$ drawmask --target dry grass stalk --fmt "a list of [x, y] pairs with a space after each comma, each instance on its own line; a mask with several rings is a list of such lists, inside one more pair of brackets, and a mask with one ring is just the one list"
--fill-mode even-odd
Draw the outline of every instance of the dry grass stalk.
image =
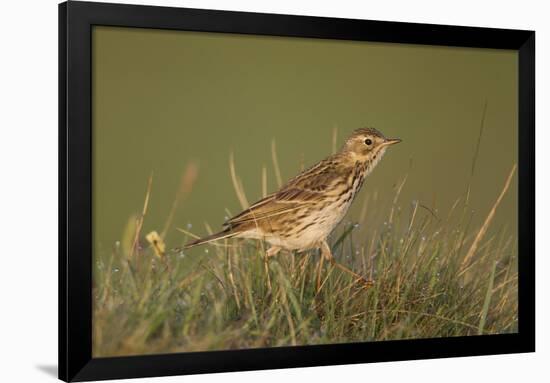
[[339, 127], [335, 126], [332, 131], [332, 154], [335, 154], [337, 151], [337, 142], [338, 128]]
[[495, 203], [491, 209], [482, 226], [478, 232], [471, 246], [463, 260], [461, 264], [461, 273], [458, 275], [461, 275], [463, 270], [464, 270], [472, 258], [475, 254], [477, 249], [489, 226], [494, 217], [496, 210], [510, 186], [512, 178], [515, 173], [518, 164], [514, 164], [511, 170], [503, 188]]
[[246, 209], [249, 205], [249, 203], [244, 191], [244, 189], [241, 180], [237, 177], [235, 168], [234, 159], [233, 153], [230, 154], [229, 164], [231, 177], [234, 189], [242, 209]]
[[176, 211], [179, 205], [184, 198], [191, 192], [198, 175], [198, 165], [195, 161], [190, 161], [187, 165], [181, 177], [179, 186], [170, 211], [167, 219], [163, 229], [160, 235], [164, 239], [168, 230], [171, 225]]
[[147, 210], [149, 202], [151, 192], [153, 175], [152, 172], [148, 180], [147, 189], [146, 193], [143, 207], [141, 215], [137, 218], [136, 223], [136, 229], [134, 238], [130, 253], [129, 252], [129, 257], [132, 258], [136, 251], [139, 241], [139, 237]]
[[472, 162], [471, 172], [466, 194], [466, 203], [468, 203], [471, 190], [471, 186], [474, 174], [480, 147], [483, 131], [486, 114], [488, 101], [486, 99], [483, 109], [478, 138], [476, 145]]
[[267, 195], [267, 170], [265, 166], [266, 165], [262, 166], [262, 196], [264, 199]]
[[275, 140], [272, 140], [271, 145], [271, 152], [273, 165], [276, 178], [277, 185], [279, 188], [281, 187], [283, 182], [282, 179], [280, 168], [279, 166]]
[[393, 201], [391, 210], [388, 221], [391, 224], [393, 222], [393, 218], [396, 205], [400, 194], [408, 178], [408, 174], [407, 174], [399, 185], [395, 194]]

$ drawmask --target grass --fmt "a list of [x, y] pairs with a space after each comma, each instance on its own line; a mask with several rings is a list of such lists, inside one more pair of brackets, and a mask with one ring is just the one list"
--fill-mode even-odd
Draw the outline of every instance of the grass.
[[[266, 245], [257, 241], [232, 240], [202, 247], [202, 254], [163, 250], [162, 238], [167, 229], [147, 238], [156, 238], [149, 246], [141, 229], [146, 216], [152, 181], [150, 177], [142, 213], [130, 219], [123, 238], [107, 254], [96, 254], [94, 268], [93, 353], [95, 357], [142, 354], [388, 340], [393, 339], [445, 337], [517, 332], [517, 238], [504, 230], [487, 231], [515, 172], [514, 166], [481, 227], [473, 228], [467, 202], [470, 190], [442, 217], [417, 202], [400, 202], [399, 193], [406, 180], [395, 187], [395, 197], [380, 202], [376, 194], [368, 195], [361, 209], [361, 223], [342, 223], [332, 235], [331, 242], [336, 260], [376, 282], [366, 290], [355, 284], [350, 276], [325, 263], [321, 269], [317, 250], [301, 254], [283, 253], [266, 263], [264, 259]], [[247, 204], [242, 186], [231, 166], [236, 191], [242, 204]], [[385, 217], [385, 223], [376, 227], [370, 220], [372, 216]], [[184, 241], [193, 234], [186, 232]], [[275, 143], [272, 157], [276, 159]], [[181, 187], [188, 192], [189, 184]], [[183, 179], [194, 179], [188, 174]]]

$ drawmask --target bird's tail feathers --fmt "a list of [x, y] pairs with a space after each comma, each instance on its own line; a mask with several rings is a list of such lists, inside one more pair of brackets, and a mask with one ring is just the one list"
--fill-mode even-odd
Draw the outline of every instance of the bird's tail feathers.
[[187, 249], [195, 246], [211, 242], [217, 240], [221, 239], [230, 238], [238, 234], [238, 233], [234, 232], [229, 229], [227, 229], [220, 232], [201, 238], [195, 240], [187, 243], [183, 248], [183, 249]]

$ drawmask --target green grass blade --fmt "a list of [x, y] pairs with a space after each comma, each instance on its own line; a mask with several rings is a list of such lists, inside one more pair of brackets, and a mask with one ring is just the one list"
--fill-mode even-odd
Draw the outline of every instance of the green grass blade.
[[332, 247], [332, 251], [334, 252], [340, 244], [344, 243], [343, 242], [351, 233], [356, 227], [356, 224], [353, 224], [344, 230], [344, 232], [338, 238], [335, 242]]
[[493, 265], [486, 294], [478, 328], [478, 334], [481, 335], [483, 334], [485, 324], [491, 300], [493, 290], [494, 280], [496, 268], [496, 262], [494, 262]]

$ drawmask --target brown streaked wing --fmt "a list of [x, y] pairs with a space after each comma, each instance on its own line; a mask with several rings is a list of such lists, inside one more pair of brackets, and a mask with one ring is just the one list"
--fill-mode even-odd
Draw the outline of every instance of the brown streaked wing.
[[284, 199], [280, 199], [278, 194], [269, 196], [264, 199], [259, 201], [236, 216], [225, 222], [225, 226], [233, 227], [244, 223], [253, 222], [257, 222], [277, 216], [300, 208], [312, 202], [311, 200], [303, 199], [306, 197], [311, 198], [313, 193], [299, 193], [296, 189], [291, 193], [285, 193], [283, 197]]
[[248, 221], [251, 219], [255, 219], [251, 216], [256, 216], [256, 211], [258, 214], [264, 209], [261, 209], [274, 200], [274, 193], [261, 199], [253, 204], [248, 208], [244, 210], [238, 214], [232, 217], [224, 223], [224, 226], [233, 226], [233, 225]]
[[277, 216], [297, 209], [322, 199], [323, 193], [337, 179], [342, 176], [338, 171], [338, 167], [329, 158], [317, 164], [301, 173], [292, 179], [277, 192], [266, 197], [260, 200], [242, 212], [225, 222], [224, 226], [228, 226], [232, 227], [250, 222], [256, 222]]

